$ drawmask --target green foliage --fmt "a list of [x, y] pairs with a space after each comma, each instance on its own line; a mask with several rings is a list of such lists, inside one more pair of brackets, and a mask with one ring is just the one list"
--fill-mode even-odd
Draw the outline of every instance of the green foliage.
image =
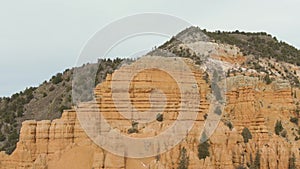
[[225, 124], [231, 131], [233, 128], [233, 123], [232, 125], [231, 121], [226, 121]]
[[22, 112], [21, 110], [17, 112], [17, 117], [22, 117], [23, 115], [23, 110]]
[[[44, 81], [38, 89], [35, 87], [26, 88], [24, 91], [14, 94], [10, 97], [0, 97], [0, 144], [1, 146], [0, 151], [4, 151], [9, 154], [15, 149], [19, 136], [19, 132], [21, 123], [26, 119], [31, 118], [31, 115], [27, 113], [33, 109], [30, 106], [25, 109], [26, 105], [27, 105], [34, 99], [34, 104], [39, 103], [43, 110], [37, 113], [41, 120], [51, 120], [54, 118], [58, 118], [60, 114], [57, 112], [61, 112], [65, 109], [69, 109], [72, 104], [71, 91], [72, 90], [71, 85], [72, 75], [74, 71], [80, 69], [80, 67], [76, 68], [70, 69], [65, 69], [64, 73], [59, 73], [54, 76], [48, 81]], [[120, 59], [118, 58], [113, 60], [107, 59], [103, 59], [99, 64], [99, 68], [103, 68], [97, 72], [97, 84], [103, 81], [108, 73], [118, 68], [123, 61], [131, 62], [131, 59]], [[50, 92], [58, 89], [63, 89], [59, 95], [53, 99], [54, 92]], [[51, 105], [51, 109], [47, 110], [47, 115], [38, 113], [44, 113], [47, 108], [50, 100]], [[138, 132], [137, 128], [133, 128], [130, 132]], [[96, 68], [94, 71], [96, 72]]]
[[128, 129], [128, 134], [137, 133], [138, 133], [138, 124], [140, 123], [133, 121], [132, 122], [132, 127]]
[[260, 155], [259, 151], [256, 151], [256, 153], [254, 161], [254, 165], [255, 169], [260, 169]]
[[0, 130], [0, 142], [4, 141], [6, 138], [2, 133]]
[[296, 117], [290, 117], [290, 122], [294, 123], [294, 124], [298, 125], [298, 118]]
[[249, 168], [250, 169], [260, 169], [260, 164], [261, 166], [260, 161], [261, 156], [258, 149], [256, 152], [256, 153], [254, 161], [253, 162], [252, 155], [251, 153], [250, 156], [250, 161], [251, 162], [247, 163], [247, 165]]
[[189, 158], [187, 154], [187, 149], [186, 151], [185, 147], [183, 147], [180, 152], [179, 167], [178, 165], [177, 169], [188, 169], [189, 163]]
[[267, 85], [272, 83], [272, 81], [270, 77], [269, 78], [269, 74], [268, 74], [264, 77], [264, 81], [265, 81]]
[[279, 136], [280, 132], [282, 132], [284, 128], [283, 127], [281, 121], [278, 121], [277, 119], [275, 126], [275, 132], [277, 136], [278, 134]]
[[[42, 103], [44, 111], [40, 111], [40, 113], [44, 112], [48, 107], [43, 105], [46, 100], [48, 105], [50, 100], [52, 104], [46, 116], [41, 115], [43, 119], [47, 119], [52, 120], [53, 118], [57, 118], [58, 111], [62, 112], [63, 110], [68, 108], [72, 104], [71, 91], [71, 82], [66, 83], [71, 80], [73, 71], [81, 68], [75, 68], [70, 70], [65, 70], [63, 74], [59, 73], [52, 77], [50, 81], [44, 81], [41, 85], [37, 91], [40, 95], [34, 95], [37, 88], [33, 87], [27, 88], [24, 91], [14, 94], [10, 97], [0, 97], [0, 144], [1, 146], [0, 151], [4, 151], [9, 154], [15, 149], [16, 143], [18, 140], [19, 132], [21, 123], [26, 119], [31, 118], [31, 117], [28, 113], [31, 109], [30, 107], [26, 109], [25, 108], [31, 101], [35, 97], [34, 102], [38, 103]], [[113, 60], [108, 59], [102, 60], [98, 67], [103, 66], [102, 71], [97, 72], [97, 76], [98, 82], [102, 82], [105, 78], [107, 73], [112, 71], [119, 67], [122, 61], [126, 60], [129, 63], [132, 59], [120, 59], [118, 58]], [[61, 89], [62, 87], [66, 89], [62, 91], [61, 95], [51, 99], [47, 99], [54, 93], [49, 94], [49, 91], [53, 91], [57, 89]], [[65, 86], [61, 85], [56, 85], [61, 82], [65, 83]], [[137, 132], [137, 128], [133, 128], [133, 132]], [[41, 100], [40, 97], [46, 98]]]
[[62, 111], [72, 108], [64, 105], [61, 105], [59, 108], [59, 112], [62, 113], [64, 112]]
[[288, 169], [296, 169], [296, 163], [295, 165], [296, 160], [294, 152], [291, 157], [289, 159], [289, 164]]
[[210, 156], [210, 154], [209, 150], [210, 144], [209, 145], [208, 141], [206, 141], [204, 142], [199, 144], [198, 147], [198, 158], [201, 159], [205, 159], [205, 158]]
[[163, 120], [163, 114], [159, 113], [156, 115], [156, 119], [158, 122], [162, 122]]
[[235, 45], [240, 48], [243, 53], [247, 55], [251, 54], [258, 57], [267, 58], [274, 58], [279, 61], [284, 61], [288, 63], [295, 64], [299, 66], [300, 64], [300, 60], [298, 59], [300, 55], [300, 50], [284, 42], [279, 42], [276, 38], [271, 36], [264, 32], [253, 33], [237, 32], [225, 32], [217, 31], [215, 32], [206, 32], [206, 36], [207, 35], [216, 41], [222, 43], [230, 44], [231, 45]]
[[206, 112], [203, 116], [204, 120], [206, 120], [208, 116], [208, 114]]
[[97, 75], [95, 79], [95, 86], [100, 83], [106, 78], [107, 74], [114, 72], [112, 71], [114, 70], [121, 66], [122, 63], [124, 62], [129, 63], [133, 61], [132, 59], [125, 59], [117, 58], [113, 60], [109, 59], [99, 59], [98, 62], [98, 68], [96, 73]]
[[287, 131], [284, 129], [281, 133], [280, 131], [280, 136], [285, 138], [286, 136], [287, 138]]
[[8, 141], [6, 143], [4, 147], [5, 147], [5, 149], [6, 153], [11, 154], [14, 150], [16, 148], [16, 144], [18, 141], [19, 136], [15, 128], [8, 136]]
[[18, 139], [19, 136], [18, 135], [16, 130], [12, 130], [14, 131], [9, 135], [8, 140], [8, 142], [12, 142], [17, 139]]
[[57, 84], [63, 81], [62, 74], [63, 73], [59, 73], [55, 76], [52, 76], [51, 81], [53, 84]]
[[248, 143], [249, 139], [252, 139], [252, 135], [249, 129], [245, 127], [242, 131], [241, 136], [242, 134], [245, 143]]
[[240, 165], [235, 169], [248, 169], [242, 165]]
[[24, 106], [30, 102], [34, 97], [33, 93], [37, 89], [34, 87], [29, 87], [31, 88], [26, 88], [24, 91], [14, 94], [10, 97], [11, 98], [7, 97], [0, 98], [0, 119], [1, 125], [0, 130], [2, 127], [2, 129], [0, 133], [0, 141], [3, 145], [0, 150], [7, 152], [5, 153], [10, 153], [15, 149], [15, 145], [18, 139], [18, 133], [17, 131], [18, 121], [15, 119], [23, 117], [23, 112], [25, 111], [25, 107]]

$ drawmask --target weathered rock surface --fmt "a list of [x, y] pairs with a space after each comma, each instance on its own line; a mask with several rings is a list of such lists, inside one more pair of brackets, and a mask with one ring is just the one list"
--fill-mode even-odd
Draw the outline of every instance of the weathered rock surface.
[[[202, 168], [211, 169], [217, 168], [224, 169], [232, 169], [242, 166], [246, 167], [252, 165], [258, 152], [260, 156], [260, 169], [288, 168], [290, 158], [294, 155], [297, 167], [300, 167], [299, 146], [299, 141], [294, 141], [294, 132], [299, 127], [289, 121], [290, 117], [295, 115], [296, 106], [294, 103], [297, 98], [293, 98], [291, 87], [284, 81], [276, 81], [268, 86], [256, 77], [236, 76], [227, 79], [227, 103], [222, 121], [232, 123], [233, 128], [229, 129], [223, 122], [219, 123], [214, 133], [209, 139], [210, 156], [200, 160], [198, 156], [198, 149], [201, 127], [204, 123], [204, 116], [210, 106], [206, 96], [210, 90], [203, 77], [203, 73], [188, 60], [186, 60], [191, 69], [199, 87], [200, 99], [201, 104], [197, 119], [193, 127], [184, 140], [172, 149], [158, 156], [140, 159], [126, 158], [114, 155], [98, 146], [86, 135], [79, 122], [75, 109], [65, 110], [61, 118], [50, 121], [39, 121], [31, 120], [23, 122], [19, 141], [16, 149], [12, 155], [0, 154], [0, 169], [10, 169], [14, 168], [27, 169], [67, 169], [72, 168], [85, 169], [89, 168], [98, 169], [102, 168], [111, 169], [132, 169], [141, 168], [161, 169], [178, 168], [181, 148], [186, 147], [189, 158], [189, 168], [194, 169]], [[160, 70], [153, 69], [144, 71], [136, 76], [130, 84], [130, 98], [133, 105], [140, 110], [150, 109], [149, 96], [153, 88], [158, 88], [166, 94], [167, 104], [164, 111], [164, 120], [160, 122], [154, 121], [146, 125], [138, 127], [139, 132], [131, 135], [126, 132], [131, 126], [131, 121], [120, 115], [113, 105], [110, 85], [114, 75], [107, 77], [106, 81], [96, 87], [95, 91], [97, 102], [80, 103], [76, 109], [90, 113], [99, 108], [113, 128], [118, 128], [122, 134], [132, 137], [143, 137], [154, 136], [165, 130], [176, 120], [180, 98], [177, 87], [170, 77]], [[285, 138], [274, 134], [274, 127], [276, 120], [281, 120], [288, 134]], [[241, 134], [244, 127], [249, 128], [253, 138], [246, 144]], [[118, 71], [128, 71], [130, 67], [118, 69]]]

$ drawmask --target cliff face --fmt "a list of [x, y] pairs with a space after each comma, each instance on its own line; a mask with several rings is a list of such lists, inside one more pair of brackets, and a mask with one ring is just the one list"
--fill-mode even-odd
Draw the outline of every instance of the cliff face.
[[[296, 107], [295, 103], [298, 99], [293, 96], [291, 87], [284, 81], [279, 80], [267, 85], [257, 78], [239, 75], [227, 79], [226, 105], [222, 120], [208, 142], [210, 155], [204, 159], [198, 159], [198, 153], [199, 137], [201, 133], [201, 128], [205, 120], [204, 115], [208, 112], [209, 104], [207, 96], [210, 89], [203, 78], [204, 74], [201, 70], [196, 68], [191, 61], [185, 60], [191, 69], [199, 87], [200, 101], [201, 105], [194, 126], [182, 142], [170, 150], [157, 156], [142, 159], [126, 158], [114, 155], [104, 150], [93, 142], [86, 134], [80, 124], [74, 109], [65, 111], [60, 119], [39, 121], [30, 120], [23, 122], [19, 141], [16, 149], [12, 155], [0, 154], [0, 169], [20, 168], [49, 169], [89, 168], [124, 169], [141, 168], [162, 169], [177, 168], [180, 162], [180, 153], [183, 147], [187, 150], [189, 165], [190, 169], [207, 168], [233, 169], [239, 166], [249, 167], [254, 164], [258, 157], [262, 169], [288, 168], [290, 158], [294, 155], [296, 167], [300, 167], [299, 146], [299, 141], [294, 141], [298, 126], [288, 121], [292, 117], [296, 116]], [[103, 114], [109, 123], [114, 127], [118, 127], [122, 134], [132, 137], [144, 137], [158, 135], [154, 131], [161, 132], [165, 130], [176, 120], [178, 111], [174, 105], [178, 104], [180, 99], [178, 95], [176, 85], [172, 86], [165, 84], [173, 84], [171, 77], [167, 77], [165, 73], [157, 69], [145, 70], [136, 76], [130, 84], [130, 99], [136, 108], [142, 110], [150, 108], [148, 99], [154, 85], [167, 95], [168, 102], [164, 113], [164, 118], [162, 122], [155, 121], [143, 126], [138, 126], [138, 133], [128, 134], [128, 130], [131, 126], [131, 121], [123, 118], [112, 104], [111, 91], [112, 76], [108, 76], [106, 81], [97, 86], [95, 90], [97, 101], [78, 104], [76, 111], [91, 112], [98, 106], [104, 110]], [[279, 136], [274, 133], [274, 127], [277, 120], [281, 120], [287, 136]], [[252, 134], [252, 138], [246, 144], [241, 133], [246, 126]], [[117, 71], [128, 71], [128, 67]], [[232, 123], [232, 128], [228, 126], [228, 122]]]

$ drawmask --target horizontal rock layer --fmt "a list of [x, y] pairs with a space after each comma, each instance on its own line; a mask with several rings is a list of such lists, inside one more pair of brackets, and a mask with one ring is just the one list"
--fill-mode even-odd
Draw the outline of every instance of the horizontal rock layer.
[[[147, 137], [159, 135], [174, 123], [178, 117], [182, 97], [176, 80], [165, 72], [158, 69], [147, 69], [137, 74], [129, 82], [129, 101], [137, 111], [146, 111], [153, 108], [150, 102], [156, 102], [158, 106], [161, 101], [166, 103], [162, 112], [164, 116], [162, 123], [155, 120], [145, 124], [139, 124], [137, 128], [138, 133], [129, 134], [127, 130], [132, 127], [132, 119], [128, 119], [121, 115], [118, 111], [129, 111], [123, 101], [119, 101], [120, 109], [116, 109], [112, 94], [112, 83], [120, 84], [127, 81], [114, 81], [114, 74], [108, 76], [105, 82], [98, 85], [95, 89], [96, 102], [81, 103], [71, 110], [65, 110], [61, 118], [51, 121], [39, 121], [31, 120], [23, 122], [19, 141], [16, 149], [11, 156], [1, 152], [0, 156], [0, 169], [18, 168], [27, 169], [31, 168], [42, 169], [92, 168], [96, 169], [105, 168], [110, 169], [155, 168], [177, 168], [180, 162], [180, 153], [183, 146], [187, 151], [189, 159], [189, 168], [194, 169], [203, 168], [212, 169], [216, 168], [225, 169], [233, 169], [239, 166], [245, 166], [253, 164], [256, 154], [260, 153], [260, 168], [264, 169], [271, 168], [288, 168], [290, 157], [294, 154], [296, 159], [295, 163], [299, 168], [299, 141], [294, 141], [291, 133], [285, 138], [274, 134], [274, 125], [277, 119], [287, 122], [282, 125], [286, 128], [293, 125], [289, 123], [289, 117], [295, 113], [294, 97], [292, 98], [290, 86], [281, 81], [266, 85], [256, 78], [242, 76], [230, 77], [227, 81], [226, 105], [222, 120], [208, 141], [210, 156], [200, 160], [198, 156], [198, 149], [200, 134], [205, 121], [205, 115], [209, 109], [209, 93], [210, 89], [203, 77], [204, 73], [189, 60], [184, 60], [190, 69], [192, 74], [185, 74], [186, 78], [195, 77], [200, 97], [200, 105], [197, 117], [191, 130], [181, 142], [170, 150], [154, 157], [137, 159], [120, 157], [104, 150], [93, 142], [87, 135], [79, 121], [76, 112], [97, 113], [99, 109], [111, 127], [103, 130], [117, 129], [121, 133], [130, 137]], [[248, 127], [253, 136], [246, 144], [241, 134], [244, 127]], [[166, 97], [155, 97], [154, 89], [159, 89]], [[132, 67], [122, 67], [117, 73], [127, 73]], [[232, 122], [232, 130], [222, 122]], [[157, 112], [162, 107], [156, 106]], [[183, 80], [190, 83], [190, 80]], [[121, 93], [126, 91], [116, 91]]]

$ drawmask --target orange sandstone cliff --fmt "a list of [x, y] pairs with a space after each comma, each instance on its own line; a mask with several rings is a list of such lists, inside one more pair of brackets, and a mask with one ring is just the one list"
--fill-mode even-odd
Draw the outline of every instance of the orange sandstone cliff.
[[[257, 154], [259, 154], [260, 169], [284, 169], [289, 167], [289, 159], [294, 156], [296, 166], [300, 168], [299, 141], [294, 141], [297, 136], [298, 126], [288, 120], [296, 115], [296, 103], [298, 99], [293, 96], [294, 89], [284, 80], [276, 80], [267, 85], [257, 77], [238, 75], [227, 78], [226, 106], [221, 120], [212, 136], [208, 139], [209, 147], [209, 156], [204, 159], [199, 159], [198, 154], [199, 137], [201, 133], [200, 126], [204, 124], [204, 117], [208, 110], [209, 104], [207, 96], [210, 89], [204, 78], [204, 73], [194, 65], [192, 61], [186, 60], [192, 68], [192, 72], [197, 81], [199, 88], [201, 106], [196, 120], [193, 127], [182, 142], [170, 150], [155, 157], [137, 159], [118, 156], [104, 150], [93, 142], [86, 134], [78, 121], [75, 109], [63, 111], [62, 118], [51, 121], [39, 121], [31, 120], [23, 122], [19, 140], [16, 150], [10, 155], [0, 152], [0, 169], [10, 169], [14, 168], [27, 169], [89, 169], [99, 169], [103, 168], [110, 169], [164, 169], [177, 168], [180, 162], [180, 153], [183, 147], [186, 149], [189, 163], [188, 168], [195, 169], [203, 168], [212, 169], [216, 168], [225, 169], [233, 169], [239, 167], [250, 167], [254, 162]], [[92, 111], [95, 106], [105, 109], [104, 116], [114, 127], [118, 127], [123, 134], [133, 137], [139, 137], [154, 136], [158, 134], [152, 131], [164, 131], [177, 117], [177, 110], [175, 105], [179, 102], [176, 86], [171, 87], [165, 84], [170, 83], [171, 78], [166, 78], [164, 72], [155, 69], [142, 72], [131, 83], [131, 94], [132, 104], [139, 109], [148, 109], [149, 105], [146, 100], [137, 98], [147, 98], [153, 86], [160, 88], [171, 100], [164, 111], [164, 120], [160, 122], [154, 122], [138, 128], [139, 132], [131, 134], [127, 132], [131, 125], [131, 121], [123, 119], [117, 112], [111, 103], [111, 91], [110, 84], [112, 79], [110, 74], [105, 81], [95, 88], [96, 102], [79, 103], [77, 109], [84, 111]], [[275, 124], [280, 119], [286, 133], [284, 137], [275, 134], [274, 129]], [[241, 133], [245, 127], [249, 129], [252, 135], [252, 139], [245, 143]], [[127, 71], [126, 67], [117, 71]], [[230, 121], [233, 127], [227, 127]], [[148, 128], [154, 130], [146, 130]]]

